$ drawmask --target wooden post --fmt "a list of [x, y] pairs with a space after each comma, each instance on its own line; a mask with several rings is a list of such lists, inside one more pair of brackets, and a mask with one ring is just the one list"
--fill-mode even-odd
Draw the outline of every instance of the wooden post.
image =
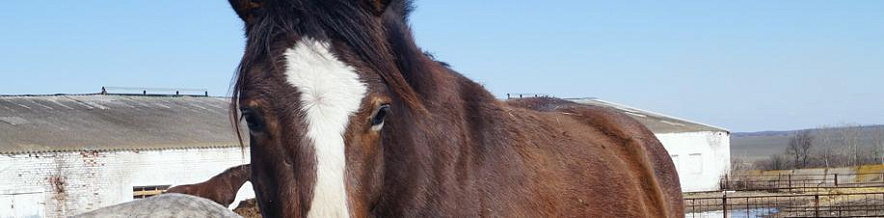
[[792, 187], [792, 176], [791, 172], [788, 176], [788, 187], [791, 191]]
[[691, 208], [692, 218], [694, 215], [692, 214], [697, 213], [697, 212], [695, 208], [696, 202], [695, 202], [696, 200], [695, 199], [691, 199]]
[[728, 217], [727, 206], [727, 196], [725, 191], [722, 198], [722, 204], [723, 210], [722, 208], [723, 214], [723, 218], [727, 218]]
[[776, 186], [773, 188], [783, 188], [781, 187], [782, 181], [782, 176], [781, 174], [777, 174], [777, 177], [776, 182], [774, 186]]
[[815, 194], [814, 197], [814, 207], [815, 217], [819, 217], [819, 194]]
[[834, 186], [837, 187], [838, 187], [838, 175], [836, 172], [834, 175]]

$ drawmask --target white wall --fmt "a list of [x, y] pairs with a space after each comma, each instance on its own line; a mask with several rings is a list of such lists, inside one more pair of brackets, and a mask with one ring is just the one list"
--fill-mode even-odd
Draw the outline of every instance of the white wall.
[[701, 132], [673, 133], [655, 134], [661, 142], [669, 153], [675, 164], [678, 172], [683, 192], [708, 191], [714, 191], [720, 189], [719, 183], [721, 178], [726, 175], [730, 167], [730, 137], [728, 132], [721, 132], [705, 131]]
[[[32, 154], [0, 155], [0, 212], [0, 217], [34, 215], [44, 215], [48, 217], [64, 217], [74, 215], [103, 207], [133, 200], [133, 186], [176, 185], [202, 182], [232, 166], [249, 163], [248, 149], [242, 150], [238, 147], [225, 148], [155, 150], [145, 151], [87, 152], [67, 152]], [[255, 197], [249, 184], [240, 190], [239, 199]], [[13, 201], [8, 199], [14, 199], [16, 208], [32, 208], [22, 211], [9, 212], [4, 208], [11, 208]], [[42, 208], [42, 211], [33, 211], [33, 208]], [[231, 207], [236, 207], [237, 201]], [[18, 198], [10, 196], [23, 196]]]

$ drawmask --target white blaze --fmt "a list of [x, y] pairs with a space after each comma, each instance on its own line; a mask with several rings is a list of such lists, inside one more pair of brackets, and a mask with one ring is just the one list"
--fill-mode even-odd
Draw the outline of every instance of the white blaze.
[[307, 131], [307, 136], [313, 143], [316, 152], [317, 164], [316, 180], [311, 208], [308, 212], [308, 217], [349, 217], [349, 212], [345, 182], [345, 151], [343, 135], [348, 124], [350, 116], [358, 110], [361, 102], [367, 91], [366, 85], [359, 80], [354, 68], [345, 64], [332, 55], [329, 49], [329, 44], [304, 38], [293, 47], [285, 51], [287, 82], [299, 90], [302, 109], [306, 115]]

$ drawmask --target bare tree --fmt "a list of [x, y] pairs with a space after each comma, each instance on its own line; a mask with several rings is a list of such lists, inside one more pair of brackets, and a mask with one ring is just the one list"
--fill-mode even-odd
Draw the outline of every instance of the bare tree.
[[753, 168], [761, 170], [782, 170], [787, 169], [788, 162], [788, 158], [787, 158], [780, 154], [772, 154], [769, 158], [758, 160], [754, 162]]
[[795, 168], [826, 167], [824, 168], [858, 166], [866, 164], [884, 164], [884, 125], [870, 127], [853, 124], [842, 124], [837, 126], [822, 126], [809, 132], [803, 131], [791, 136], [784, 153], [772, 154], [766, 158], [754, 161], [751, 167], [762, 170], [769, 170]]
[[787, 154], [794, 158], [793, 164], [795, 168], [806, 168], [810, 149], [813, 145], [814, 137], [809, 130], [804, 130], [791, 137], [788, 145], [786, 151]]
[[832, 127], [826, 125], [820, 127], [816, 130], [817, 132], [819, 147], [823, 149], [823, 151], [820, 155], [822, 160], [824, 163], [825, 168], [830, 168], [833, 156], [832, 152], [833, 152], [832, 148], [835, 143], [834, 135], [835, 137], [835, 132]]
[[783, 170], [787, 168], [786, 166], [787, 164], [787, 159], [782, 155], [775, 155], [771, 156], [771, 165], [773, 170]]
[[870, 164], [877, 164], [878, 160], [882, 153], [881, 149], [877, 146], [873, 145], [867, 149], [862, 149], [867, 151], [862, 153], [865, 155], [863, 155], [861, 165]]
[[859, 140], [861, 132], [861, 126], [854, 124], [845, 124], [840, 128], [840, 132], [843, 145], [848, 148], [851, 153], [850, 158], [848, 165], [851, 166], [855, 166], [860, 165], [859, 160], [860, 156], [859, 145]]
[[[884, 127], [880, 126], [873, 130], [872, 138], [873, 144], [879, 151], [884, 151]], [[879, 156], [880, 160], [879, 163], [884, 164], [884, 152], [880, 152], [882, 153]]]

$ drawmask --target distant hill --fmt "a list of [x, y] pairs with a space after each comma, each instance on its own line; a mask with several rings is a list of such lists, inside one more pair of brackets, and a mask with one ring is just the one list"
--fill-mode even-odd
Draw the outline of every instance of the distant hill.
[[779, 154], [784, 152], [791, 137], [802, 131], [811, 131], [815, 139], [811, 151], [816, 152], [823, 151], [826, 146], [834, 150], [844, 148], [846, 134], [848, 139], [855, 138], [860, 148], [869, 148], [873, 146], [880, 146], [884, 145], [884, 125], [874, 125], [872, 126], [862, 126], [819, 128], [799, 130], [783, 131], [739, 132], [731, 134], [731, 155], [735, 158], [742, 158], [750, 161], [769, 157], [772, 154]]

